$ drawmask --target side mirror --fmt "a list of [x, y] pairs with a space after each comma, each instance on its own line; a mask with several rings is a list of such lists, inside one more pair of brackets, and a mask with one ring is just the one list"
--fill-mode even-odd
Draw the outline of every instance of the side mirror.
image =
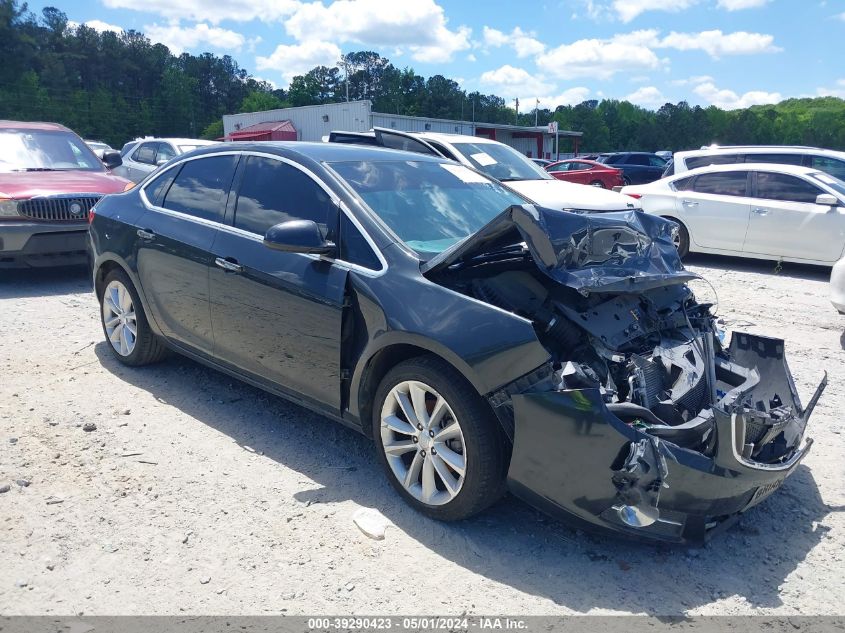
[[287, 252], [317, 254], [324, 255], [334, 253], [336, 248], [334, 243], [325, 239], [317, 224], [311, 220], [291, 220], [274, 225], [267, 230], [263, 242], [265, 246], [274, 250]]
[[102, 161], [108, 169], [113, 169], [117, 167], [122, 165], [122, 160], [121, 156], [119, 152], [115, 150], [108, 150], [103, 152]]
[[829, 206], [834, 207], [839, 205], [839, 201], [835, 195], [831, 194], [819, 194], [816, 199], [816, 205]]

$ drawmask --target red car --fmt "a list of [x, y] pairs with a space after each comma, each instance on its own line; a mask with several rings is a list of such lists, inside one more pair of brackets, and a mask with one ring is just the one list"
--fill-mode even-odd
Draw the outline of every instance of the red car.
[[623, 186], [624, 182], [621, 170], [594, 161], [579, 159], [571, 159], [553, 163], [547, 166], [546, 170], [557, 179], [575, 183], [595, 186], [610, 189], [615, 186]]
[[80, 137], [62, 125], [51, 123], [7, 121], [0, 120], [0, 268], [30, 267], [86, 263], [88, 222], [89, 211], [103, 195], [124, 191], [130, 181], [110, 174], [107, 170], [122, 164], [118, 151], [105, 152], [101, 161]]

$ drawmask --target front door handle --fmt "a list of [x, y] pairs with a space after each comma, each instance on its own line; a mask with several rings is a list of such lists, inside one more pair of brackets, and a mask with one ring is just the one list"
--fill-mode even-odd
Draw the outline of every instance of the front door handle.
[[215, 259], [215, 264], [219, 267], [223, 269], [228, 272], [241, 273], [243, 270], [243, 266], [238, 263], [237, 261], [232, 258], [221, 258], [219, 257]]
[[687, 199], [682, 200], [682, 205], [689, 207], [696, 207], [700, 204], [696, 201], [691, 200]]
[[759, 215], [764, 215], [768, 214], [769, 210], [768, 208], [758, 207], [752, 208], [752, 212]]
[[153, 232], [145, 229], [138, 229], [136, 233], [139, 238], [146, 241], [151, 241], [155, 239], [157, 235]]

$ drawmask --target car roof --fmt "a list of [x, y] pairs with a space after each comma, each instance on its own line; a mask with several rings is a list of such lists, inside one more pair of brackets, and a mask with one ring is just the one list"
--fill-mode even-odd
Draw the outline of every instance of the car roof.
[[140, 143], [145, 142], [170, 142], [178, 144], [182, 143], [186, 144], [213, 145], [219, 143], [219, 141], [212, 141], [204, 139], [181, 138], [171, 137], [154, 137], [150, 138], [145, 138], [137, 139], [131, 142], [136, 142]]
[[458, 143], [462, 142], [473, 143], [502, 144], [499, 141], [483, 137], [461, 134], [434, 132], [403, 132], [406, 134], [426, 140], [433, 140], [448, 143]]
[[444, 158], [419, 153], [359, 144], [292, 141], [261, 141], [245, 142], [234, 142], [216, 143], [210, 146], [194, 150], [190, 155], [199, 155], [230, 151], [249, 151], [275, 153], [284, 156], [298, 155], [319, 162], [335, 162], [357, 160], [405, 160], [437, 162], [447, 162]]
[[36, 130], [59, 131], [65, 131], [72, 132], [69, 128], [57, 123], [47, 122], [28, 122], [8, 120], [0, 120], [0, 129], [21, 129]]
[[841, 158], [845, 158], [845, 152], [816, 147], [794, 146], [723, 146], [696, 150], [688, 150], [675, 153], [675, 156], [682, 158], [713, 155], [714, 156], [728, 154], [748, 154], [763, 153], [768, 154], [772, 153], [793, 154], [814, 154], [834, 156]]
[[715, 165], [705, 166], [683, 172], [677, 175], [677, 180], [705, 173], [721, 172], [728, 171], [768, 171], [800, 176], [822, 172], [817, 168], [794, 165], [767, 163], [735, 163], [737, 164]]

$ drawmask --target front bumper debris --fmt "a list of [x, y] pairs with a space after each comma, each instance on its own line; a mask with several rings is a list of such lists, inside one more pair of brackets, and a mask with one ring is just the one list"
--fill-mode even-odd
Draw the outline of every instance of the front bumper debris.
[[[583, 527], [592, 527], [640, 538], [681, 543], [701, 543], [773, 493], [792, 474], [811, 448], [812, 440], [803, 438], [807, 421], [827, 382], [824, 377], [806, 408], [802, 408], [783, 356], [783, 341], [736, 333], [730, 349], [732, 361], [751, 369], [752, 388], [734, 390], [712, 407], [714, 438], [705, 452], [682, 447], [625, 422], [608, 410], [599, 389], [579, 389], [513, 394], [514, 448], [507, 480], [512, 493], [542, 510]], [[768, 403], [783, 403], [783, 407], [762, 407], [762, 398]]]

